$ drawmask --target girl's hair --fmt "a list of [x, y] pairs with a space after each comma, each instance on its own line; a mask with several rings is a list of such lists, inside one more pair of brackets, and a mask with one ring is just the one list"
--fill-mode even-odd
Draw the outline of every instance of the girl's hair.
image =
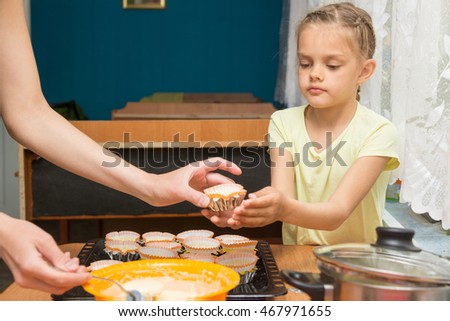
[[344, 2], [324, 6], [315, 11], [309, 13], [300, 23], [297, 30], [297, 37], [308, 25], [315, 24], [336, 24], [342, 27], [347, 28], [352, 32], [356, 44], [362, 57], [366, 59], [370, 59], [373, 58], [376, 44], [376, 40], [371, 17], [365, 10], [357, 7], [350, 3]]

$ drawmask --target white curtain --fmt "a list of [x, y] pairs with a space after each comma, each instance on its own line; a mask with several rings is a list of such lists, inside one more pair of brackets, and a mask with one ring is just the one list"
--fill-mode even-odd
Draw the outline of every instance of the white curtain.
[[[413, 211], [417, 213], [428, 213], [434, 220], [441, 221], [443, 229], [450, 229], [450, 152], [449, 148], [450, 136], [450, 3], [446, 0], [355, 0], [349, 1], [366, 10], [372, 17], [377, 38], [377, 49], [374, 57], [377, 61], [377, 70], [371, 80], [361, 90], [361, 103], [390, 119], [398, 127], [401, 138], [401, 165], [393, 178], [399, 178], [403, 181], [399, 201], [410, 203]], [[275, 100], [280, 106], [289, 107], [304, 103], [297, 86], [297, 72], [295, 30], [299, 21], [306, 13], [323, 5], [341, 1], [311, 0], [284, 0], [280, 48], [280, 63]]]

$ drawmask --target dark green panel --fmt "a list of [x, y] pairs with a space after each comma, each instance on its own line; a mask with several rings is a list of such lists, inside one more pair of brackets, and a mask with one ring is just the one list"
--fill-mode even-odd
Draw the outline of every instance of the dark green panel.
[[279, 29], [281, 14], [281, 0], [243, 0], [239, 1], [199, 0], [192, 1], [168, 0], [166, 10], [123, 10], [121, 0], [40, 0], [31, 2], [32, 28], [32, 39], [45, 95], [51, 103], [75, 99], [85, 110], [90, 119], [110, 119], [111, 110], [121, 108], [129, 101], [136, 101], [155, 92], [250, 92], [266, 101], [272, 101], [278, 65]]

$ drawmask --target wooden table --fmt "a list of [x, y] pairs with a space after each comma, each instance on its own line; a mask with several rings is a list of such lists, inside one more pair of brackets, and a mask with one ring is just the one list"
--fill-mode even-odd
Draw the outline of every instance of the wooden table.
[[124, 108], [112, 111], [112, 120], [120, 120], [169, 119], [262, 119], [269, 119], [272, 113], [276, 111], [275, 107], [270, 103], [225, 103], [203, 102], [196, 103], [192, 102], [128, 102]]
[[[285, 245], [273, 244], [271, 247], [274, 258], [280, 271], [284, 269], [289, 269], [304, 272], [319, 272], [316, 263], [316, 261], [312, 253], [313, 246]], [[14, 283], [2, 293], [0, 293], [0, 301], [47, 301], [51, 300], [50, 294], [36, 290], [25, 289]], [[292, 291], [292, 286], [286, 285], [288, 292], [285, 296], [276, 297], [276, 300], [301, 301], [309, 300], [309, 296], [303, 293], [299, 293]], [[74, 243], [70, 244], [62, 245], [61, 248], [64, 252], [69, 251], [72, 256], [76, 256], [79, 252], [84, 244], [80, 243]]]

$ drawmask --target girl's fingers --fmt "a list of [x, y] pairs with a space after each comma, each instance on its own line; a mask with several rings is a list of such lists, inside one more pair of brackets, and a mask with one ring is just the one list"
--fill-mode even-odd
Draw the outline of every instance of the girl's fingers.
[[263, 213], [260, 209], [256, 209], [253, 208], [249, 209], [244, 209], [244, 210], [239, 212], [235, 212], [231, 218], [232, 218], [235, 220], [242, 222], [243, 218], [253, 218], [264, 217], [266, 212]]
[[252, 208], [263, 208], [271, 206], [272, 202], [270, 198], [268, 197], [258, 197], [249, 199], [243, 201], [242, 205], [245, 210]]
[[227, 221], [227, 223], [228, 227], [229, 227], [235, 230], [239, 229], [245, 226], [242, 224], [243, 223], [232, 218], [229, 218]]
[[248, 199], [254, 199], [258, 197], [256, 194], [252, 193], [251, 192], [248, 196]]
[[246, 217], [239, 216], [238, 219], [233, 218], [229, 219], [232, 220], [237, 223], [233, 226], [248, 227], [259, 227], [267, 225], [268, 223], [265, 218], [263, 218], [256, 216], [250, 217], [244, 216]]

